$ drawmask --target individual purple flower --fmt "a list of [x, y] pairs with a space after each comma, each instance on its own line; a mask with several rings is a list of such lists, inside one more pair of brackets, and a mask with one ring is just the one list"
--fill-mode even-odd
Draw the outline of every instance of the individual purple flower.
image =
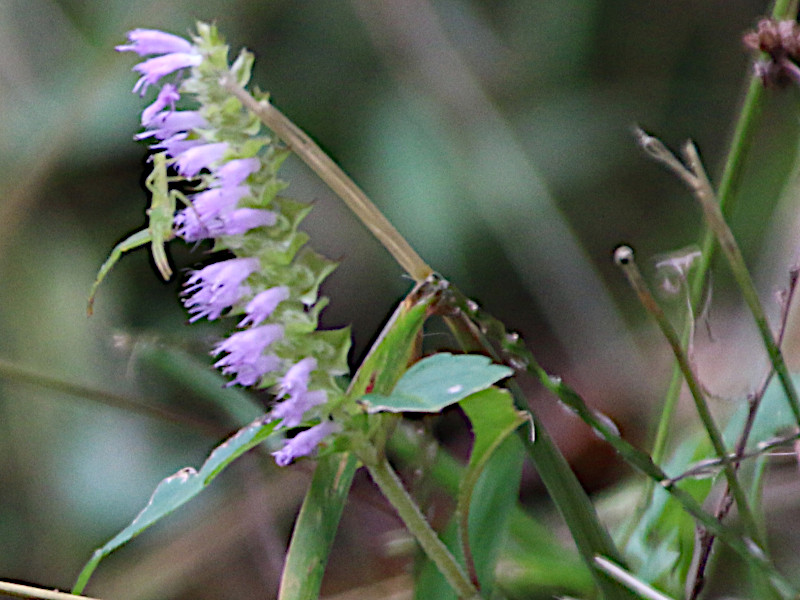
[[185, 297], [183, 301], [191, 316], [189, 322], [194, 322], [203, 317], [213, 320], [219, 318], [222, 312], [236, 303], [249, 289], [242, 285], [249, 275], [260, 267], [259, 262], [257, 258], [236, 258], [212, 264], [198, 271], [194, 271], [185, 284], [186, 288], [183, 293]]
[[245, 186], [211, 188], [198, 193], [191, 197], [192, 205], [194, 209], [202, 220], [210, 220], [218, 217], [222, 214], [232, 211], [237, 207], [239, 201], [250, 193], [249, 187]]
[[208, 229], [198, 216], [197, 212], [191, 208], [185, 208], [178, 212], [174, 217], [173, 224], [175, 235], [182, 238], [187, 242], [196, 242], [201, 240], [210, 238], [211, 235]]
[[234, 333], [225, 340], [221, 342], [213, 349], [212, 354], [217, 355], [224, 352], [229, 353], [214, 364], [215, 368], [222, 368], [222, 372], [227, 375], [235, 374], [236, 378], [227, 385], [239, 384], [243, 386], [250, 386], [255, 384], [265, 373], [276, 370], [280, 364], [280, 360], [277, 356], [263, 354], [265, 348], [283, 337], [283, 326], [275, 324], [269, 324]]
[[290, 398], [279, 403], [274, 407], [269, 416], [269, 421], [282, 419], [281, 426], [287, 428], [295, 427], [301, 424], [304, 419], [304, 415], [311, 408], [323, 404], [327, 401], [327, 393], [323, 390], [313, 390], [291, 395]]
[[247, 388], [254, 385], [259, 381], [262, 376], [279, 368], [281, 361], [277, 356], [271, 355], [261, 355], [249, 360], [240, 362], [229, 366], [224, 366], [227, 357], [215, 363], [215, 367], [222, 368], [222, 373], [226, 375], [235, 375], [234, 379], [227, 383], [225, 387], [230, 387], [237, 384]]
[[149, 86], [155, 84], [163, 77], [181, 69], [199, 65], [203, 60], [201, 54], [177, 52], [175, 53], [167, 54], [146, 60], [134, 66], [133, 70], [138, 72], [142, 75], [133, 88], [133, 93], [140, 92], [143, 96]]
[[207, 168], [212, 164], [220, 160], [228, 148], [228, 142], [219, 142], [217, 143], [209, 143], [192, 147], [180, 154], [177, 158], [175, 168], [182, 176], [191, 178], [197, 175], [202, 168]]
[[178, 36], [157, 30], [147, 29], [135, 29], [128, 32], [127, 36], [130, 43], [129, 45], [120, 45], [115, 47], [115, 51], [132, 51], [142, 56], [153, 54], [184, 53], [191, 53], [195, 51], [194, 46], [187, 40]]
[[170, 83], [165, 83], [162, 87], [155, 101], [143, 110], [141, 118], [141, 124], [146, 127], [155, 116], [169, 106], [171, 111], [174, 111], [176, 102], [181, 98], [176, 86]]
[[255, 228], [274, 225], [277, 219], [277, 214], [267, 210], [247, 208], [236, 209], [219, 215], [209, 220], [202, 220], [198, 217], [198, 213], [190, 208], [186, 208], [176, 214], [174, 222], [176, 235], [188, 242], [198, 241], [204, 239], [240, 235]]
[[306, 357], [291, 367], [282, 378], [280, 384], [280, 397], [291, 396], [307, 392], [310, 375], [317, 367], [317, 360], [313, 357]]
[[274, 226], [277, 220], [277, 215], [273, 212], [268, 210], [248, 208], [240, 208], [223, 215], [215, 222], [210, 225], [209, 230], [212, 237], [240, 235], [252, 229], [260, 227]]
[[169, 156], [173, 157], [181, 155], [190, 149], [206, 143], [201, 139], [185, 139], [188, 137], [188, 133], [183, 133], [179, 133], [165, 140], [160, 143], [151, 145], [150, 148], [155, 149], [162, 149], [166, 151]]
[[294, 437], [285, 441], [282, 449], [271, 454], [275, 457], [276, 464], [280, 466], [285, 466], [291, 463], [296, 458], [309, 455], [325, 437], [339, 431], [341, 427], [333, 421], [327, 420], [309, 429], [298, 434]]
[[274, 312], [280, 302], [287, 300], [290, 295], [289, 287], [284, 286], [277, 286], [263, 291], [256, 295], [247, 305], [245, 309], [246, 316], [243, 320], [239, 322], [238, 327], [244, 327], [249, 325], [256, 326], [260, 324]]
[[164, 140], [172, 137], [181, 132], [187, 132], [193, 129], [201, 129], [208, 125], [206, 119], [202, 117], [198, 111], [184, 110], [186, 111], [163, 111], [153, 116], [147, 124], [148, 130], [134, 136], [134, 140], [139, 140], [154, 136], [157, 140]]
[[[223, 215], [234, 212], [238, 202], [251, 191], [247, 186], [212, 188], [191, 196], [191, 206], [181, 210], [175, 216], [174, 223], [176, 234], [185, 240], [191, 242], [224, 234], [225, 225], [222, 221]], [[266, 220], [262, 216], [262, 221]]]
[[251, 174], [259, 170], [261, 166], [261, 161], [257, 158], [249, 158], [245, 159], [236, 159], [228, 161], [215, 170], [214, 174], [217, 180], [217, 184], [223, 187], [238, 186]]

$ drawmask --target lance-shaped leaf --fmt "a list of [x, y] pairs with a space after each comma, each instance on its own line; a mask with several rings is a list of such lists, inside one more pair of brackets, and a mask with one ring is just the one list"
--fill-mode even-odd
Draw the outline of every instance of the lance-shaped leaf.
[[[517, 501], [523, 454], [521, 445], [517, 439], [513, 438], [504, 444], [510, 434], [526, 420], [525, 414], [515, 409], [509, 391], [491, 388], [469, 396], [459, 404], [472, 425], [474, 439], [468, 466], [459, 488], [456, 512], [463, 551], [472, 561], [483, 593], [490, 597], [497, 557], [506, 533], [508, 520]], [[492, 485], [487, 485], [486, 466], [494, 456], [501, 456], [506, 468], [503, 481], [491, 481]], [[498, 452], [502, 444], [504, 451]]]
[[242, 454], [265, 440], [274, 430], [276, 423], [265, 423], [262, 416], [241, 430], [214, 449], [199, 471], [189, 467], [182, 469], [159, 483], [145, 507], [133, 521], [108, 542], [94, 552], [90, 560], [80, 573], [72, 592], [78, 594], [82, 592], [92, 574], [103, 558], [182, 505], [202, 491], [221, 471]]

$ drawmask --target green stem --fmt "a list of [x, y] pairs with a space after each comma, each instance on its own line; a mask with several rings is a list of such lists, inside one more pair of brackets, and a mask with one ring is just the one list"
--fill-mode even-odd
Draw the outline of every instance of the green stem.
[[791, 409], [797, 422], [800, 426], [800, 399], [787, 367], [781, 350], [770, 327], [748, 269], [745, 264], [742, 254], [714, 196], [713, 190], [700, 161], [696, 149], [692, 144], [688, 144], [685, 149], [690, 168], [695, 175], [696, 181], [694, 188], [695, 194], [701, 205], [707, 224], [720, 246], [728, 262], [745, 300], [753, 316], [774, 368], [783, 386]]
[[[734, 131], [717, 192], [717, 200], [723, 214], [730, 214], [733, 210], [741, 178], [755, 132], [758, 126], [765, 93], [761, 80], [754, 75], [750, 81]], [[663, 463], [667, 444], [666, 433], [671, 424], [673, 413], [680, 393], [682, 376], [680, 369], [676, 364], [674, 369], [659, 421], [652, 457], [657, 464]], [[698, 307], [701, 300], [706, 279], [715, 251], [715, 240], [713, 232], [708, 229], [704, 233], [701, 245], [701, 254], [690, 287], [690, 295], [693, 306]], [[772, 17], [779, 20], [793, 18], [797, 11], [796, 0], [776, 0], [772, 13]], [[683, 348], [688, 342], [690, 328], [686, 328], [681, 338]]]
[[746, 495], [739, 483], [733, 463], [728, 458], [728, 453], [721, 434], [715, 423], [708, 407], [702, 387], [695, 375], [688, 357], [684, 351], [678, 335], [649, 290], [635, 262], [632, 249], [622, 245], [615, 253], [615, 260], [620, 267], [645, 308], [655, 320], [670, 346], [696, 405], [696, 409], [716, 453], [721, 461], [728, 485], [736, 501], [745, 528], [754, 539], [758, 539], [758, 528], [748, 504]]
[[[529, 457], [537, 470], [555, 506], [568, 528], [580, 555], [606, 600], [631, 598], [630, 593], [623, 587], [605, 577], [594, 568], [594, 556], [598, 554], [609, 555], [622, 564], [623, 559], [607, 530], [601, 523], [591, 502], [568, 463], [529, 404], [525, 395], [516, 381], [511, 379], [508, 386], [517, 408], [529, 414], [535, 435], [531, 436], [527, 427], [520, 427], [517, 432]], [[493, 339], [505, 339], [509, 337], [501, 323], [480, 309], [470, 307], [470, 301], [452, 285], [448, 289], [453, 305], [459, 309], [456, 316], [446, 318], [447, 324], [464, 352], [485, 352], [496, 362], [505, 362], [503, 357], [495, 348], [487, 336], [490, 332]], [[532, 357], [527, 355], [519, 363], [536, 364]], [[484, 317], [480, 324], [476, 324], [475, 318]]]
[[413, 249], [410, 245], [353, 181], [308, 135], [266, 100], [258, 101], [243, 88], [236, 83], [228, 74], [224, 79], [224, 86], [252, 112], [272, 131], [336, 193], [389, 252], [403, 269], [417, 282], [425, 280], [433, 271]]
[[362, 452], [360, 457], [374, 481], [388, 501], [395, 509], [405, 525], [415, 538], [427, 555], [436, 565], [461, 599], [479, 600], [481, 596], [470, 580], [462, 567], [430, 526], [417, 505], [410, 497], [385, 457], [368, 456], [369, 453]]
[[[469, 300], [451, 286], [449, 290], [453, 297], [454, 304], [462, 313], [463, 321], [475, 322], [471, 334], [497, 362], [508, 364], [517, 369], [524, 369], [537, 378], [545, 388], [555, 395], [615, 449], [631, 466], [657, 483], [706, 529], [710, 531], [751, 565], [763, 572], [782, 597], [796, 599], [796, 595], [790, 583], [776, 571], [759, 545], [748, 539], [744, 539], [723, 525], [687, 492], [682, 489], [658, 466], [652, 461], [650, 456], [620, 437], [610, 420], [588, 407], [581, 397], [558, 378], [550, 376], [538, 363], [519, 337], [508, 333], [502, 323], [481, 309], [470, 304]], [[540, 436], [530, 446], [530, 450], [542, 452]], [[502, 355], [488, 342], [487, 337], [499, 345]], [[615, 559], [617, 553], [615, 549], [612, 553], [596, 552]], [[525, 401], [523, 396], [520, 400], [512, 385], [511, 390], [517, 400]], [[587, 539], [576, 537], [576, 542]], [[563, 506], [572, 506], [568, 500]], [[537, 432], [542, 432], [541, 427], [537, 426]]]

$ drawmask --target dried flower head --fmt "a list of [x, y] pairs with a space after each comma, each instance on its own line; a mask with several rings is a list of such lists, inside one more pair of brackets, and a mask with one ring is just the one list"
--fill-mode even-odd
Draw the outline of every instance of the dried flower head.
[[757, 29], [744, 35], [743, 42], [748, 48], [765, 53], [767, 57], [758, 60], [754, 66], [754, 73], [761, 78], [765, 86], [777, 87], [784, 86], [792, 82], [800, 84], [800, 69], [797, 64], [800, 60], [800, 25], [794, 20], [785, 20], [763, 19], [757, 24]]

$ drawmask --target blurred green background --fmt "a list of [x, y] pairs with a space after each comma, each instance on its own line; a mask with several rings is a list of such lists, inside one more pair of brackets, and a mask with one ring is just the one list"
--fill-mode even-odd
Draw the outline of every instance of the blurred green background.
[[[614, 415], [630, 438], [643, 443], [669, 373], [667, 353], [609, 258], [618, 243], [632, 244], [646, 269], [652, 257], [697, 242], [700, 213], [680, 184], [636, 149], [631, 131], [637, 123], [675, 148], [689, 136], [697, 142], [713, 178], [718, 176], [750, 67], [740, 36], [769, 9], [765, 2], [598, 0], [532, 1], [528, 0], [268, 1], [0, 0], [0, 343], [0, 359], [38, 373], [173, 410], [180, 424], [22, 381], [8, 371], [0, 379], [0, 577], [67, 589], [92, 551], [131, 520], [160, 479], [187, 465], [198, 466], [211, 448], [258, 409], [237, 396], [228, 411], [174, 377], [152, 349], [186, 352], [201, 364], [226, 324], [188, 326], [177, 296], [184, 270], [203, 260], [203, 248], [172, 248], [178, 278], [163, 285], [142, 250], [124, 258], [100, 289], [93, 318], [86, 318], [86, 295], [100, 264], [115, 243], [144, 224], [144, 146], [133, 141], [145, 101], [132, 94], [134, 56], [112, 51], [129, 29], [146, 26], [185, 35], [198, 19], [215, 22], [233, 49], [249, 47], [257, 56], [253, 82], [271, 93], [274, 103], [321, 144], [369, 194], [429, 263], [528, 339], [545, 366], [560, 373], [593, 403]], [[290, 525], [308, 478], [309, 464], [279, 472], [247, 457], [194, 503], [103, 563], [87, 593], [115, 598], [268, 597], [273, 596]], [[316, 204], [305, 224], [315, 248], [342, 263], [324, 287], [332, 301], [322, 320], [329, 326], [352, 324], [356, 361], [410, 282], [330, 192], [293, 157], [283, 170], [290, 196]], [[796, 155], [797, 93], [770, 93], [733, 223], [767, 298], [793, 258], [794, 193], [782, 192]], [[385, 537], [399, 525], [371, 499], [357, 496], [348, 510], [325, 590], [330, 595], [398, 571], [403, 562], [387, 555]], [[534, 389], [532, 394], [588, 488], [612, 484], [621, 471], [605, 448]], [[741, 310], [722, 269], [715, 276], [717, 326], [723, 338]], [[534, 499], [542, 492], [531, 474], [526, 491]], [[746, 371], [743, 386], [759, 371]]]

